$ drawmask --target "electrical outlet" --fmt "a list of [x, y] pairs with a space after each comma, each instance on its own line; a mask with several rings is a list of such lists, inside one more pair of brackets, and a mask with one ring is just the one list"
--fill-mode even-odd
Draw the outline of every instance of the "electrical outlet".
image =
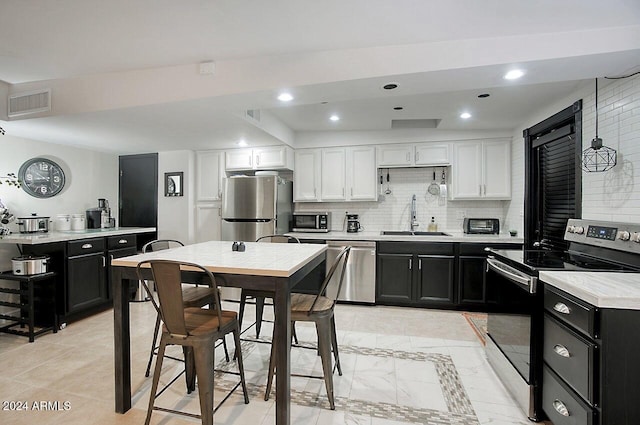
[[466, 211], [464, 210], [460, 210], [456, 211], [456, 219], [461, 220], [465, 218], [466, 216]]

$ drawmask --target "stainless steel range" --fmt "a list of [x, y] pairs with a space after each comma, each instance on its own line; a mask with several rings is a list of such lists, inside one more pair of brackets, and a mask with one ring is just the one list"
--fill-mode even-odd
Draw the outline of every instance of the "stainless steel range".
[[538, 290], [538, 273], [543, 270], [640, 272], [640, 225], [636, 224], [570, 219], [565, 229], [564, 239], [569, 243], [567, 251], [537, 250], [491, 250], [486, 265], [486, 283], [487, 297], [492, 305], [492, 311], [488, 314], [486, 354], [490, 364], [530, 419], [536, 421], [542, 418], [541, 405], [541, 393], [543, 316], [542, 291]]

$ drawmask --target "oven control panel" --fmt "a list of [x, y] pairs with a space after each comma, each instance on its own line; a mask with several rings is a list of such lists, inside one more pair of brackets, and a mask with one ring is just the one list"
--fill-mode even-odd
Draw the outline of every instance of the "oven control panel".
[[571, 242], [577, 242], [589, 245], [600, 246], [623, 251], [640, 253], [640, 224], [629, 223], [609, 222], [580, 219], [569, 219], [565, 231], [565, 235], [564, 239]]

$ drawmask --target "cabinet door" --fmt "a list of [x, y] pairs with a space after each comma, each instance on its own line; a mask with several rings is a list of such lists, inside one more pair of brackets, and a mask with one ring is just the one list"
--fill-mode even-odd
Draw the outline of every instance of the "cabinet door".
[[480, 199], [482, 195], [482, 143], [461, 143], [459, 144], [454, 144], [454, 152], [451, 172], [452, 176], [451, 199]]
[[[138, 253], [135, 243], [134, 246], [118, 249], [109, 250], [107, 257], [108, 257], [107, 280], [106, 284], [107, 290], [107, 295], [109, 300], [112, 300], [112, 296], [113, 297], [111, 284], [112, 279], [111, 270], [111, 264], [114, 259], [135, 255]], [[130, 283], [130, 287], [135, 288], [137, 284], [137, 280], [135, 285]]]
[[459, 300], [461, 304], [484, 304], [486, 301], [484, 270], [485, 258], [473, 256], [459, 256], [459, 270], [458, 274], [459, 278]]
[[383, 146], [378, 146], [377, 151], [377, 164], [379, 168], [394, 167], [404, 167], [413, 165], [413, 145], [385, 145]]
[[208, 201], [221, 200], [222, 196], [222, 180], [224, 176], [224, 160], [225, 156], [223, 151], [202, 151], [196, 153], [196, 179], [197, 201]]
[[196, 236], [195, 234], [196, 243], [214, 240], [221, 240], [221, 208], [220, 204], [197, 204], [196, 207]]
[[377, 200], [377, 170], [375, 160], [375, 156], [376, 152], [374, 147], [355, 147], [347, 149], [347, 162], [348, 184], [349, 190], [347, 195], [349, 200]]
[[410, 254], [378, 254], [377, 263], [377, 279], [376, 302], [385, 302], [393, 304], [408, 304], [412, 303], [412, 276], [413, 256]]
[[329, 149], [322, 149], [321, 172], [321, 201], [346, 200], [345, 157], [345, 148], [331, 148]]
[[451, 256], [430, 256], [420, 255], [417, 257], [418, 263], [418, 277], [416, 287], [417, 292], [415, 298], [420, 304], [427, 304], [432, 302], [454, 304], [454, 271], [455, 257]]
[[303, 150], [296, 150], [295, 155], [294, 188], [294, 201], [316, 201], [319, 199], [320, 169], [321, 158], [319, 149], [307, 149]]
[[434, 144], [426, 143], [424, 144], [415, 145], [415, 165], [425, 166], [434, 165], [450, 165], [450, 144]]
[[484, 182], [483, 193], [483, 197], [489, 199], [511, 199], [511, 172], [510, 167], [511, 163], [510, 146], [510, 142], [485, 142], [483, 145], [483, 178]]
[[253, 168], [253, 151], [250, 149], [236, 149], [225, 152], [225, 156], [226, 170], [249, 170]]
[[254, 169], [292, 169], [291, 165], [288, 161], [291, 149], [285, 146], [272, 147], [258, 148], [253, 150]]
[[108, 293], [106, 283], [106, 259], [104, 255], [100, 254], [91, 254], [82, 256], [70, 257], [67, 263], [67, 313], [74, 313], [108, 301]]

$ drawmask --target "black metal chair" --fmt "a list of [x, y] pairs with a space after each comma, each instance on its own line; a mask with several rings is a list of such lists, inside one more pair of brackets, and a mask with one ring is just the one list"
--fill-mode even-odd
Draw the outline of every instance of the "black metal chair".
[[[334, 312], [334, 308], [343, 283], [347, 263], [351, 247], [346, 245], [338, 255], [335, 262], [330, 269], [323, 282], [319, 294], [313, 295], [295, 293], [291, 295], [291, 322], [315, 322], [318, 338], [318, 350], [321, 357], [323, 369], [323, 377], [331, 410], [335, 410], [333, 383], [333, 371], [331, 357], [332, 350], [340, 377], [342, 373], [339, 357]], [[269, 400], [275, 369], [275, 341], [271, 349], [267, 386], [265, 394], [265, 400]], [[328, 298], [326, 288], [340, 266], [340, 273], [335, 298]]]
[[[196, 307], [200, 308], [208, 305], [212, 307], [215, 299], [213, 292], [218, 293], [219, 289], [208, 286], [191, 285], [182, 289], [182, 297], [185, 307]], [[143, 253], [159, 251], [184, 246], [184, 244], [178, 240], [164, 239], [150, 241], [141, 248]], [[145, 373], [146, 378], [150, 375], [151, 364], [153, 360], [153, 356], [157, 354], [158, 347], [157, 343], [158, 335], [160, 328], [161, 318], [158, 313], [156, 319], [152, 343], [147, 367]], [[225, 339], [223, 337], [222, 340], [227, 361], [230, 361]], [[169, 357], [175, 360], [180, 359]]]
[[[215, 342], [219, 339], [223, 339], [227, 333], [233, 333], [235, 342], [240, 381], [231, 391], [242, 385], [245, 404], [249, 403], [245, 379], [240, 340], [240, 330], [236, 312], [222, 310], [214, 276], [205, 268], [197, 264], [167, 260], [144, 260], [137, 265], [137, 273], [151, 299], [152, 303], [163, 323], [157, 361], [155, 367], [145, 425], [149, 425], [153, 409], [193, 417], [199, 417], [204, 425], [212, 425], [214, 410], [214, 360]], [[155, 400], [164, 390], [157, 392], [166, 345], [181, 345], [187, 359], [187, 355], [193, 362], [198, 389], [200, 405], [200, 415], [155, 406]], [[203, 273], [212, 289], [212, 297], [211, 308], [187, 307], [185, 302], [181, 276], [182, 268]], [[158, 296], [158, 303], [154, 300], [150, 289], [142, 277], [142, 269], [150, 267]], [[174, 378], [168, 385], [174, 383]]]

